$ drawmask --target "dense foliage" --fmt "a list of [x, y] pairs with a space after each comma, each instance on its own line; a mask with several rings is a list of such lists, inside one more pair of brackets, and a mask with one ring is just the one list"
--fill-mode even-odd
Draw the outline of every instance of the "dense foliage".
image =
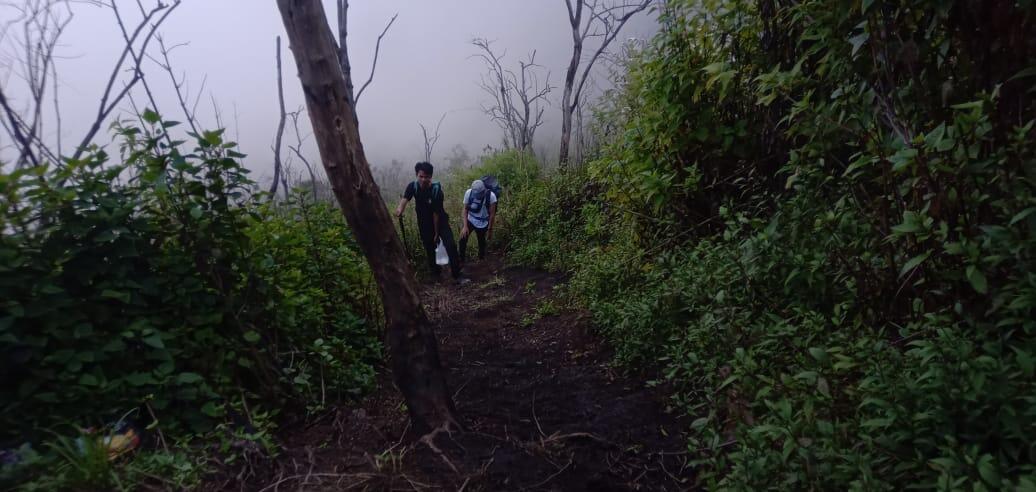
[[1003, 488], [1036, 489], [1036, 377], [1036, 278], [1034, 260], [1036, 144], [1036, 6], [1031, 2], [988, 2], [976, 0], [830, 1], [673, 0], [662, 11], [663, 31], [629, 63], [625, 86], [609, 95], [598, 115], [604, 146], [587, 168], [557, 174], [513, 197], [503, 211], [512, 227], [509, 255], [518, 261], [567, 269], [573, 274], [573, 291], [586, 303], [623, 363], [636, 368], [655, 367], [674, 390], [673, 404], [691, 420], [689, 450], [700, 465], [699, 481], [711, 488], [747, 489], [774, 488], [892, 489], [906, 487], [986, 490]]
[[[232, 143], [223, 142], [221, 130], [194, 136], [197, 147], [189, 153], [166, 130], [173, 125], [146, 111], [139, 127], [119, 127], [119, 156], [98, 149], [79, 161], [0, 173], [0, 346], [4, 367], [0, 429], [4, 445], [27, 443], [42, 451], [41, 443], [56, 438], [55, 450], [79, 429], [114, 422], [125, 416], [175, 439], [224, 427], [244, 438], [257, 439], [281, 408], [303, 407], [313, 411], [335, 398], [361, 393], [373, 385], [373, 365], [379, 357], [377, 297], [366, 264], [358, 253], [340, 212], [327, 204], [316, 204], [303, 194], [276, 205], [256, 195]], [[115, 487], [104, 477], [69, 486]]]

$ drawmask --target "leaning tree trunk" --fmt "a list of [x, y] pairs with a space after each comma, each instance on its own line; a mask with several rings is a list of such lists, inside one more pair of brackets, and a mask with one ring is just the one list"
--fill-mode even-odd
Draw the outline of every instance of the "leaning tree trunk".
[[386, 322], [385, 338], [391, 359], [394, 379], [405, 399], [415, 428], [423, 430], [457, 427], [455, 411], [440, 364], [436, 340], [430, 323], [419, 301], [414, 271], [407, 260], [384, 201], [370, 171], [359, 136], [358, 122], [338, 56], [338, 52], [320, 0], [277, 0], [298, 69], [314, 133], [331, 186], [357, 242], [368, 260], [382, 297]]
[[562, 101], [562, 131], [559, 154], [559, 166], [564, 169], [567, 165], [569, 161], [569, 150], [572, 133], [573, 100], [573, 87], [575, 80], [575, 75], [578, 68], [578, 64], [581, 54], [581, 42], [577, 41], [574, 50], [573, 56], [566, 74], [565, 84]]

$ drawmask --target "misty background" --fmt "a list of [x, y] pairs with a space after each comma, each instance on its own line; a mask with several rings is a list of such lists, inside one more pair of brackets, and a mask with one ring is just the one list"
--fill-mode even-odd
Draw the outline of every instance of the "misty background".
[[[550, 71], [549, 83], [552, 87], [542, 126], [536, 133], [535, 150], [556, 161], [560, 131], [560, 103], [564, 73], [571, 55], [572, 37], [564, 0], [443, 0], [432, 2], [381, 0], [350, 2], [348, 47], [356, 90], [368, 79], [377, 38], [394, 14], [399, 16], [382, 40], [374, 79], [357, 104], [361, 135], [371, 166], [381, 167], [396, 159], [408, 166], [424, 157], [424, 142], [419, 123], [432, 130], [446, 112], [431, 160], [438, 165], [459, 145], [474, 159], [489, 145], [500, 149], [503, 131], [484, 114], [480, 105], [489, 100], [478, 84], [486, 68], [471, 40], [479, 36], [489, 39], [506, 68], [518, 70], [518, 61], [536, 50], [535, 62]], [[159, 30], [167, 46], [178, 45], [169, 56], [177, 77], [185, 77], [190, 105], [197, 103], [197, 121], [202, 128], [227, 127], [227, 137], [238, 142], [256, 181], [269, 182], [273, 167], [273, 145], [279, 117], [274, 38], [281, 35], [285, 107], [290, 113], [305, 105], [275, 1], [236, 0], [185, 0]], [[94, 119], [109, 74], [125, 44], [111, 8], [77, 1], [70, 6], [74, 15], [56, 51], [57, 95], [61, 118], [61, 138], [67, 155]], [[0, 47], [0, 81], [16, 109], [28, 104], [21, 66], [24, 50], [16, 33], [7, 33]], [[153, 61], [145, 61], [143, 68], [164, 120], [184, 120], [169, 75]], [[618, 51], [623, 43], [650, 38], [657, 28], [655, 11], [648, 11], [631, 18], [608, 51]], [[608, 60], [598, 59], [593, 80], [584, 91], [584, 98], [594, 98], [608, 87]], [[127, 26], [133, 26], [142, 16], [135, 2], [117, 1]], [[50, 142], [59, 138], [53, 113], [44, 115], [44, 137]], [[310, 137], [302, 150], [314, 165], [320, 161], [314, 141]], [[289, 117], [281, 159], [288, 159], [287, 144], [296, 142]], [[0, 24], [7, 24], [18, 13], [0, 2]], [[140, 84], [132, 92], [138, 110], [149, 105]], [[113, 117], [135, 118], [131, 103], [127, 100]], [[111, 141], [110, 131], [102, 130], [94, 141], [102, 146]], [[334, 1], [324, 1], [334, 31]], [[591, 38], [584, 49], [584, 60], [592, 54], [597, 45]], [[308, 116], [300, 117], [303, 137], [310, 134]], [[153, 42], [147, 52], [160, 59], [158, 45]], [[4, 157], [11, 142], [0, 142], [0, 158]]]

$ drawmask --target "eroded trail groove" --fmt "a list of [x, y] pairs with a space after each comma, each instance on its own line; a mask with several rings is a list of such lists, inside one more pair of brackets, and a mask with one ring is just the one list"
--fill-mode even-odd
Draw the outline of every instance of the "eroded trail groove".
[[684, 490], [692, 480], [679, 423], [664, 411], [664, 394], [610, 367], [608, 350], [592, 333], [585, 313], [559, 307], [554, 294], [560, 277], [547, 273], [506, 267], [497, 259], [467, 267], [473, 282], [465, 286], [425, 284], [422, 297], [436, 325], [443, 362], [448, 372], [448, 381], [467, 432], [421, 437], [410, 432], [401, 399], [386, 377], [381, 390], [365, 400], [361, 408], [344, 407], [312, 422], [282, 430], [284, 450], [273, 463], [244, 483], [247, 490]]

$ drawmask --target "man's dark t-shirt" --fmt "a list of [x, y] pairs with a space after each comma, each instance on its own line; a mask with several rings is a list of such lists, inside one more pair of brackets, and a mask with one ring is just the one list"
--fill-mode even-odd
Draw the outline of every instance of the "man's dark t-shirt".
[[441, 187], [437, 182], [432, 183], [427, 189], [423, 189], [415, 182], [411, 182], [407, 187], [403, 195], [405, 199], [414, 199], [419, 228], [433, 230], [433, 212], [440, 214], [440, 220], [448, 221], [448, 217], [444, 209], [443, 201], [444, 197]]

